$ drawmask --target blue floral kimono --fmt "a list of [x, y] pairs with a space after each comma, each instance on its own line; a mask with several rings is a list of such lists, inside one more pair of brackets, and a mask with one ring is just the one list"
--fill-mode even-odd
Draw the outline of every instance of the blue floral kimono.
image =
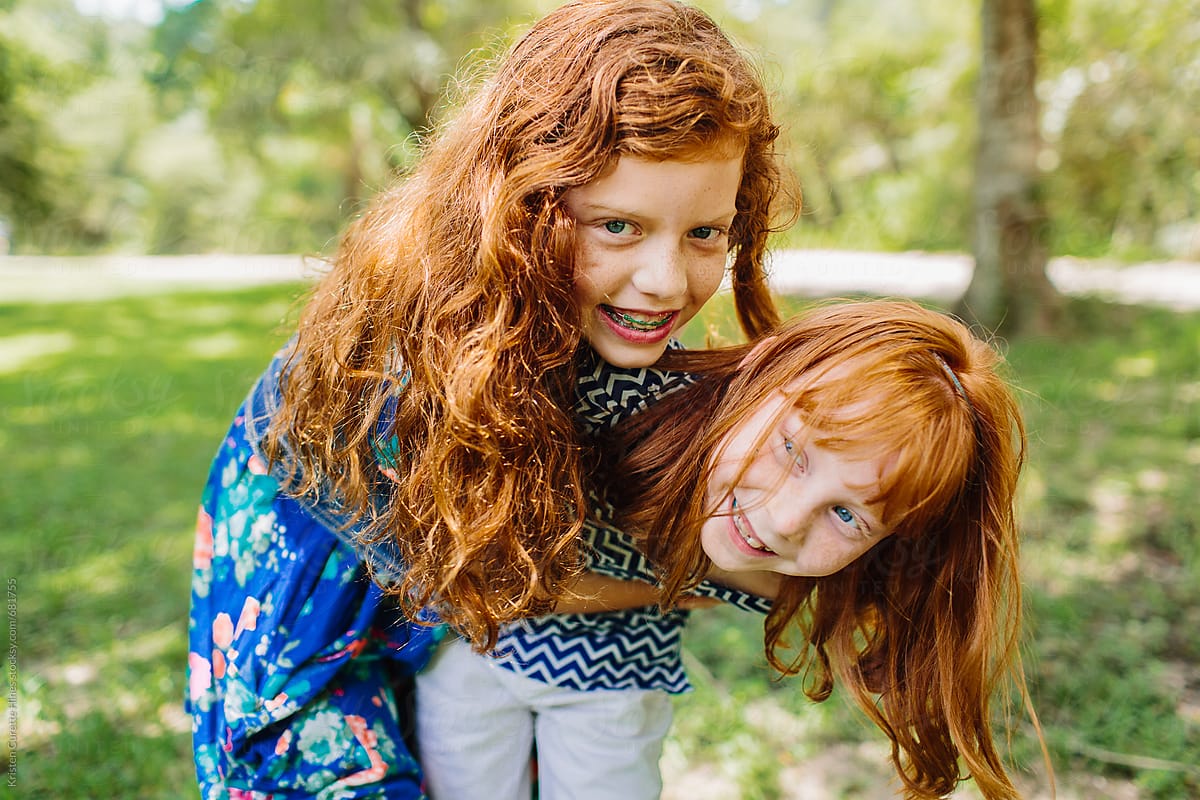
[[442, 629], [408, 622], [376, 583], [368, 578], [368, 560], [381, 583], [391, 582], [398, 559], [383, 545], [362, 545], [355, 528], [328, 503], [290, 497], [279, 489], [287, 468], [277, 463], [271, 471], [257, 448], [280, 403], [280, 385], [290, 345], [279, 352], [239, 410], [212, 464], [197, 520], [189, 634], [187, 709], [193, 719], [193, 747], [202, 799], [272, 800], [282, 798], [422, 798], [421, 773], [404, 737], [410, 732], [411, 716], [403, 707], [412, 674], [426, 663]]
[[423, 798], [418, 767], [404, 740], [408, 716], [398, 710], [395, 684], [424, 665], [440, 630], [406, 623], [377, 585], [368, 579], [362, 556], [297, 501], [279, 492], [279, 485], [248, 440], [243, 406], [216, 456], [204, 494], [197, 524], [189, 637], [188, 702], [202, 799], [223, 798]]

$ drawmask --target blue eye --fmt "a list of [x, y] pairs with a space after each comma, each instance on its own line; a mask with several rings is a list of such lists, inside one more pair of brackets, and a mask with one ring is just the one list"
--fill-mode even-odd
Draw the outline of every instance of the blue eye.
[[630, 224], [621, 220], [611, 220], [604, 223], [604, 229], [610, 233], [617, 234], [625, 233]]
[[832, 508], [833, 512], [842, 522], [852, 526], [857, 530], [861, 530], [861, 526], [852, 511], [845, 507], [839, 505]]
[[719, 235], [718, 229], [707, 226], [702, 226], [691, 231], [691, 233], [696, 239], [707, 240], [715, 238]]
[[803, 472], [806, 467], [805, 453], [798, 450], [794, 442], [790, 438], [784, 437], [784, 447], [786, 452], [792, 459], [798, 468]]

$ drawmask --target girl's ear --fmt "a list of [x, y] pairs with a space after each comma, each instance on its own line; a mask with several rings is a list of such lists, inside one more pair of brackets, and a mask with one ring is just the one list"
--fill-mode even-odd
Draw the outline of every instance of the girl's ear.
[[739, 369], [753, 363], [768, 345], [778, 337], [773, 335], [764, 338], [755, 343], [751, 350], [739, 363]]

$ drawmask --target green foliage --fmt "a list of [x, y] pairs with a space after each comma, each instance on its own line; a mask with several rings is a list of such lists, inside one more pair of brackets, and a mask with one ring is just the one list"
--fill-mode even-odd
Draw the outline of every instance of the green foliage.
[[[884, 5], [855, 1], [754, 4], [759, 12], [740, 26], [737, 12], [748, 4], [730, 2], [704, 4], [726, 15], [741, 37], [766, 52], [770, 77], [778, 80], [785, 131], [783, 148], [805, 187], [806, 216], [788, 238], [793, 245], [880, 249], [969, 250], [975, 130], [975, 84], [979, 59], [977, 6], [970, 4], [939, 4], [914, 0]], [[1191, 0], [1159, 0], [1151, 5], [1120, 0], [1050, 0], [1037, 4], [1042, 51], [1038, 66], [1044, 148], [1037, 161], [1045, 178], [1041, 193], [1049, 213], [1047, 234], [1052, 254], [1133, 258], [1200, 257], [1200, 140], [1192, 133], [1200, 127], [1200, 31], [1194, 23], [1196, 8]]]
[[59, 100], [87, 85], [87, 62], [72, 45], [72, 39], [86, 41], [93, 38], [96, 29], [78, 22], [55, 29], [50, 25], [52, 12], [61, 18], [64, 4], [50, 1], [37, 15], [25, 7], [0, 7], [0, 222], [10, 222], [17, 243], [29, 238], [54, 219], [60, 204], [56, 195], [64, 181], [71, 180], [78, 168], [78, 159], [70, 145], [59, 133], [54, 116]]
[[[455, 101], [458, 74], [469, 76], [530, 19], [557, 4], [546, 0], [354, 0], [348, 3], [214, 0], [167, 5], [157, 27], [81, 17], [68, 0], [14, 0], [0, 11], [0, 212], [16, 230], [17, 249], [27, 252], [327, 251], [342, 223], [416, 155], [420, 134]], [[969, 250], [979, 24], [975, 6], [915, 0], [882, 4], [860, 0], [697, 0], [761, 60], [785, 129], [780, 152], [801, 179], [806, 198], [805, 216], [788, 237], [791, 245], [886, 249]], [[1200, 41], [1193, 0], [1046, 0], [1040, 4], [1043, 198], [1050, 215], [1047, 232], [1053, 254], [1130, 257], [1197, 256], [1200, 203]]]
[[1114, 254], [1135, 257], [1167, 252], [1177, 256], [1200, 257], [1200, 238], [1193, 232], [1190, 245], [1165, 241], [1172, 227], [1185, 231], [1200, 222], [1200, 143], [1194, 133], [1200, 123], [1200, 32], [1195, 24], [1195, 3], [1156, 2], [1147, 3], [1111, 2], [1078, 3], [1044, 39], [1046, 60], [1054, 67], [1045, 74], [1044, 125], [1048, 173], [1044, 192], [1052, 224], [1054, 250], [1082, 255]]
[[791, 4], [770, 4], [746, 34], [779, 61], [781, 101], [777, 104], [785, 126], [784, 150], [805, 190], [806, 214], [790, 239], [797, 245], [847, 245], [863, 249], [966, 249], [970, 210], [971, 158], [973, 131], [972, 81], [976, 67], [975, 16], [966, 4], [948, 8], [915, 2], [880, 4], [842, 2], [797, 8]]
[[160, 117], [151, 86], [143, 79], [148, 31], [135, 24], [111, 24], [78, 15], [68, 0], [19, 4], [4, 17], [0, 30], [13, 33], [0, 46], [8, 53], [37, 53], [22, 61], [11, 56], [0, 68], [17, 86], [13, 116], [14, 136], [0, 139], [17, 157], [7, 161], [23, 164], [22, 180], [0, 180], [0, 215], [11, 214], [18, 252], [66, 253], [101, 250], [162, 251], [222, 250], [237, 247], [231, 232], [247, 230], [248, 205], [238, 196], [245, 194], [244, 174], [234, 171], [215, 149], [204, 111], [193, 109], [175, 118]]
[[406, 144], [426, 130], [438, 113], [452, 73], [463, 54], [481, 47], [497, 25], [518, 13], [513, 3], [495, 3], [362, 0], [346, 3], [213, 0], [203, 0], [168, 12], [154, 39], [158, 65], [152, 79], [169, 93], [171, 109], [202, 108], [226, 161], [237, 161], [263, 177], [246, 211], [257, 229], [243, 244], [276, 251], [325, 249], [345, 219], [411, 161], [415, 149]]

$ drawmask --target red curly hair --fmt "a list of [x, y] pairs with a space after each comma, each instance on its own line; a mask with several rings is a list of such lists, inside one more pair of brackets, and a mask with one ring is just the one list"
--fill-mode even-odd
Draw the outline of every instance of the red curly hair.
[[[872, 301], [821, 306], [785, 324], [761, 343], [715, 351], [669, 352], [659, 365], [696, 374], [699, 380], [626, 423], [606, 445], [614, 462], [611, 495], [628, 530], [644, 532], [647, 554], [661, 566], [666, 604], [704, 577], [711, 564], [699, 545], [699, 528], [716, 510], [705, 505], [707, 472], [725, 437], [782, 387], [794, 387], [792, 403], [823, 446], [887, 458], [889, 465], [878, 499], [889, 536], [839, 572], [825, 577], [787, 577], [765, 623], [765, 648], [770, 663], [784, 674], [804, 673], [806, 693], [817, 702], [828, 698], [837, 679], [892, 742], [892, 757], [910, 797], [944, 797], [961, 778], [959, 759], [988, 799], [1018, 797], [998, 755], [992, 736], [991, 700], [1009, 676], [1025, 691], [1017, 656], [1021, 606], [1015, 495], [1025, 451], [1024, 423], [996, 351], [951, 317], [907, 302]], [[786, 635], [799, 631], [798, 647], [791, 647]]]
[[[743, 172], [730, 239], [731, 280], [742, 328], [753, 339], [778, 320], [762, 271], [767, 236], [781, 207], [788, 213], [799, 202], [777, 165], [774, 146], [778, 133], [763, 86], [750, 63], [703, 12], [671, 0], [580, 0], [560, 7], [535, 24], [449, 122], [428, 139], [416, 171], [379, 196], [345, 234], [330, 271], [305, 309], [267, 448], [275, 458], [293, 454], [296, 494], [330, 493], [338, 506], [367, 523], [368, 537], [395, 541], [407, 570], [403, 583], [390, 587], [410, 613], [430, 603], [482, 649], [494, 643], [499, 623], [547, 610], [581, 568], [575, 547], [586, 502], [585, 455], [571, 410], [581, 325], [572, 295], [574, 223], [562, 204], [565, 191], [598, 178], [623, 155], [652, 159], [696, 159], [742, 152]], [[409, 373], [386, 438], [394, 437], [394, 485], [383, 487], [377, 457], [378, 422], [400, 371]]]

